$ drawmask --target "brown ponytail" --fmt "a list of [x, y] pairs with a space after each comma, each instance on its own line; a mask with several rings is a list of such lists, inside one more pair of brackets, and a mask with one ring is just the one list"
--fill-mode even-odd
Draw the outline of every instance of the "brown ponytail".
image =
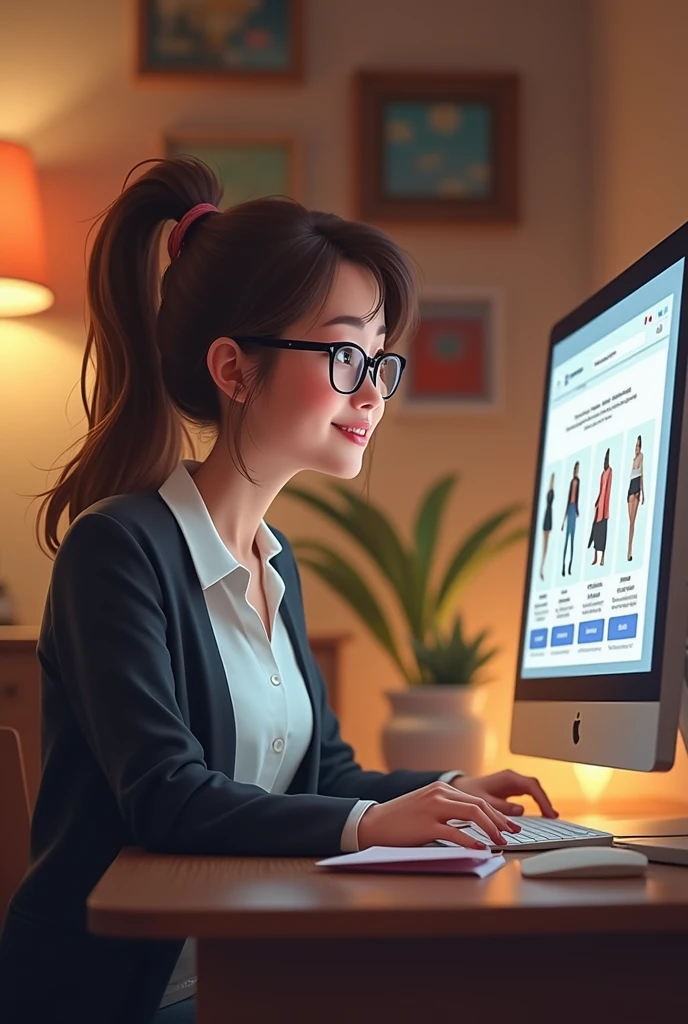
[[[185, 234], [181, 252], [160, 276], [160, 241], [165, 223], [179, 220], [197, 203], [220, 204], [223, 188], [211, 169], [194, 157], [159, 160], [125, 188], [101, 217], [87, 269], [88, 336], [81, 371], [81, 395], [89, 427], [79, 451], [63, 466], [55, 486], [34, 496], [41, 499], [36, 526], [37, 543], [52, 556], [59, 549], [58, 526], [65, 509], [70, 523], [91, 504], [110, 495], [159, 488], [182, 457], [184, 437], [191, 443], [185, 422], [221, 430], [221, 403], [205, 361], [211, 342], [219, 336], [275, 334], [325, 304], [342, 258], [369, 268], [378, 283], [388, 329], [387, 349], [415, 326], [417, 302], [414, 275], [408, 259], [387, 235], [368, 225], [343, 220], [335, 215], [310, 211], [290, 199], [268, 198], [242, 203], [220, 214], [210, 213], [193, 223]], [[268, 381], [277, 356], [273, 349], [242, 343], [242, 349], [255, 362], [243, 402], [230, 401], [227, 428], [231, 455], [244, 475], [252, 480], [241, 456], [242, 427], [249, 407]], [[94, 362], [95, 378], [89, 401], [86, 382], [90, 360]]]

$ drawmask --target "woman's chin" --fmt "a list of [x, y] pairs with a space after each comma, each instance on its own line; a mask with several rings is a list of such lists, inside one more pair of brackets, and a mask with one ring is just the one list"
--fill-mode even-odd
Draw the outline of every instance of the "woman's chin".
[[359, 458], [340, 459], [328, 458], [325, 459], [317, 466], [312, 467], [317, 471], [330, 476], [346, 480], [356, 478], [360, 473], [362, 469], [362, 460], [359, 455]]

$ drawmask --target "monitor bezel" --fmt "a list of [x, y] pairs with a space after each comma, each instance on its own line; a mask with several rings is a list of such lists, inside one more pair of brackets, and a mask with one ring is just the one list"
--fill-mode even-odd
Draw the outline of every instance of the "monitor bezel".
[[[651, 703], [660, 701], [665, 646], [663, 636], [669, 595], [682, 432], [688, 358], [688, 222], [641, 257], [627, 269], [554, 325], [551, 331], [543, 392], [544, 396], [540, 424], [538, 454], [533, 490], [532, 514], [519, 637], [514, 700], [521, 702], [533, 701], [551, 703]], [[537, 539], [537, 512], [544, 457], [545, 431], [552, 384], [552, 363], [555, 346], [637, 290], [681, 259], [685, 259], [679, 313], [676, 366], [667, 467], [665, 507], [661, 540], [662, 557], [657, 584], [657, 609], [655, 618], [650, 671], [571, 676], [523, 677], [522, 670], [534, 557]]]

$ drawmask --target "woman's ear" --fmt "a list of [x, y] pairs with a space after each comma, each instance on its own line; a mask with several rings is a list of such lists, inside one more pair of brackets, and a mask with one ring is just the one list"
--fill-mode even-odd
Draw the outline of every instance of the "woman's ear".
[[215, 338], [209, 348], [206, 360], [209, 372], [215, 384], [227, 398], [237, 400], [237, 394], [244, 386], [242, 381], [244, 357], [237, 345], [231, 338], [225, 337]]

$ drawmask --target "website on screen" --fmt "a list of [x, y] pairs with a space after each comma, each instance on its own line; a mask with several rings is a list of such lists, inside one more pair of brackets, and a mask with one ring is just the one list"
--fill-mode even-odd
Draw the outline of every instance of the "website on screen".
[[[523, 647], [522, 674], [551, 676], [649, 669], [657, 589], [657, 566], [665, 495], [666, 456], [669, 434], [682, 269], [674, 278], [675, 286], [596, 339], [590, 330], [567, 347], [565, 340], [553, 360], [544, 451], [535, 522], [535, 537]], [[647, 287], [617, 306], [617, 319], [639, 298]]]

